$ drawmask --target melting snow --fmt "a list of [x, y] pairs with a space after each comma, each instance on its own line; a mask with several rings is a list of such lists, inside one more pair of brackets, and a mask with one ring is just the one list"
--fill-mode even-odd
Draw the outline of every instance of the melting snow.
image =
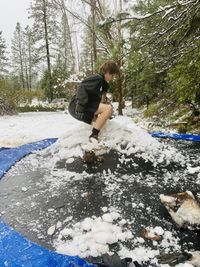
[[[152, 162], [155, 167], [163, 163], [167, 165], [173, 162], [177, 162], [182, 166], [186, 166], [185, 173], [193, 174], [197, 174], [197, 183], [200, 183], [199, 166], [192, 166], [188, 163], [188, 158], [173, 147], [167, 145], [153, 138], [147, 131], [136, 124], [130, 117], [123, 116], [117, 116], [106, 124], [104, 128], [100, 133], [100, 140], [99, 144], [92, 144], [87, 141], [91, 131], [91, 126], [85, 124], [75, 120], [71, 117], [63, 112], [41, 113], [33, 113], [21, 114], [10, 117], [8, 116], [0, 117], [0, 146], [15, 146], [30, 142], [47, 138], [55, 137], [59, 138], [58, 142], [46, 149], [29, 156], [24, 162], [29, 161], [33, 169], [37, 169], [40, 166], [50, 171], [44, 177], [46, 183], [50, 184], [49, 191], [53, 194], [57, 194], [57, 189], [62, 187], [66, 183], [73, 180], [81, 181], [91, 176], [87, 172], [80, 173], [72, 172], [66, 169], [55, 169], [56, 163], [61, 160], [66, 160], [66, 163], [73, 163], [76, 157], [82, 157], [85, 150], [104, 148], [108, 151], [112, 149], [116, 150], [120, 156], [119, 161], [121, 164], [130, 161], [125, 157], [133, 154], [147, 162]], [[68, 217], [62, 222], [59, 221], [47, 229], [47, 234], [52, 235], [57, 232], [58, 236], [53, 240], [57, 251], [69, 255], [78, 255], [82, 257], [90, 256], [97, 256], [110, 251], [110, 244], [119, 243], [119, 255], [122, 257], [130, 257], [140, 262], [150, 260], [153, 264], [155, 256], [159, 254], [161, 250], [168, 252], [173, 248], [173, 250], [180, 250], [179, 239], [171, 232], [157, 226], [149, 228], [151, 232], [162, 236], [161, 242], [154, 241], [155, 250], [146, 247], [144, 238], [139, 237], [133, 238], [130, 226], [135, 221], [130, 222], [122, 215], [120, 211], [105, 206], [101, 208], [103, 214], [99, 217], [93, 216], [72, 224], [72, 217]], [[125, 174], [120, 177], [116, 177], [110, 170], [104, 170], [102, 174], [102, 179], [105, 183], [105, 189], [104, 194], [111, 195], [115, 190], [120, 195], [120, 186], [119, 182], [127, 181], [127, 183], [135, 181], [143, 182], [138, 174], [137, 176]], [[184, 179], [174, 171], [173, 173], [167, 172], [163, 175], [163, 183], [166, 184], [173, 180], [174, 184], [179, 182], [179, 179]], [[146, 175], [145, 180], [145, 184], [152, 187], [158, 183], [153, 175]], [[133, 209], [140, 208], [145, 208], [142, 202], [137, 203], [134, 199], [131, 203]], [[134, 246], [134, 249], [128, 249], [123, 242], [130, 240]], [[192, 266], [189, 264], [179, 264], [178, 267], [187, 267]], [[147, 214], [151, 214], [151, 207], [146, 207]], [[25, 192], [28, 189], [22, 186], [21, 190]], [[16, 171], [15, 167], [10, 171], [14, 174]], [[83, 192], [81, 196], [87, 196], [87, 192]], [[44, 158], [47, 154], [48, 156], [48, 161]], [[137, 168], [137, 163], [131, 163]], [[54, 213], [54, 209], [50, 210], [47, 210]], [[100, 155], [103, 152], [99, 150]], [[35, 206], [34, 202], [31, 203]]]

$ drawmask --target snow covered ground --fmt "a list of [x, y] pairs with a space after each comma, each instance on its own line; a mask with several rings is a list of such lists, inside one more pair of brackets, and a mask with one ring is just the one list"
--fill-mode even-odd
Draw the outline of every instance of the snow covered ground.
[[[54, 137], [60, 138], [55, 144], [43, 151], [38, 152], [24, 159], [10, 170], [9, 174], [14, 176], [23, 171], [23, 166], [28, 162], [33, 170], [41, 168], [48, 170], [43, 181], [47, 189], [48, 193], [59, 196], [60, 190], [68, 184], [74, 181], [82, 182], [90, 176], [88, 172], [75, 173], [67, 169], [60, 169], [56, 167], [57, 162], [63, 161], [67, 164], [73, 164], [77, 158], [82, 157], [85, 149], [98, 149], [100, 145], [105, 148], [107, 153], [111, 150], [115, 150], [119, 155], [119, 162], [115, 171], [123, 164], [125, 165], [130, 164], [136, 168], [138, 163], [130, 160], [129, 156], [132, 155], [146, 163], [150, 162], [159, 176], [159, 169], [161, 165], [168, 166], [171, 164], [178, 164], [182, 169], [181, 174], [177, 172], [166, 172], [163, 176], [162, 184], [166, 184], [173, 183], [174, 188], [179, 184], [181, 179], [185, 179], [186, 175], [195, 175], [195, 182], [198, 187], [200, 180], [200, 176], [198, 166], [198, 160], [194, 159], [192, 162], [187, 154], [164, 142], [160, 142], [152, 137], [146, 130], [141, 127], [141, 121], [139, 122], [140, 126], [136, 125], [129, 116], [117, 116], [106, 124], [100, 135], [100, 140], [99, 144], [92, 144], [88, 142], [88, 137], [91, 131], [91, 126], [87, 125], [76, 120], [63, 112], [40, 112], [36, 113], [26, 113], [13, 116], [8, 116], [0, 117], [0, 146], [15, 146], [34, 141]], [[50, 224], [46, 231], [46, 235], [53, 236], [52, 243], [56, 250], [68, 255], [78, 255], [82, 257], [93, 256], [97, 256], [110, 251], [110, 244], [119, 243], [118, 252], [121, 257], [131, 257], [139, 262], [146, 261], [150, 261], [152, 265], [158, 261], [154, 258], [162, 251], [167, 252], [180, 250], [179, 237], [173, 232], [159, 226], [143, 225], [153, 234], [157, 234], [161, 236], [161, 241], [152, 241], [154, 249], [147, 246], [145, 239], [132, 233], [131, 229], [135, 219], [131, 220], [126, 218], [126, 214], [111, 202], [108, 206], [102, 206], [98, 212], [99, 215], [94, 214], [79, 221], [74, 221], [72, 216], [68, 216], [62, 221], [58, 221]], [[125, 174], [120, 177], [116, 176], [114, 171], [108, 170], [103, 171], [100, 175], [102, 180], [105, 184], [104, 194], [108, 196], [112, 199], [114, 193], [117, 195], [119, 203], [122, 199], [123, 192], [120, 188], [121, 183], [125, 181], [129, 183], [137, 181], [138, 183], [146, 185], [152, 189], [159, 185], [156, 180], [156, 176], [147, 175], [143, 177], [139, 174]], [[132, 209], [136, 211], [140, 207], [146, 209], [146, 216], [151, 216], [153, 207], [150, 205], [144, 208], [143, 202], [131, 201]], [[138, 112], [129, 108], [125, 114], [134, 116]], [[39, 205], [33, 197], [30, 201], [32, 209]], [[30, 189], [25, 185], [20, 191], [26, 192]], [[87, 197], [90, 192], [82, 192], [81, 197]], [[176, 266], [181, 266], [188, 267], [193, 265], [184, 263]], [[32, 222], [32, 228], [37, 228], [38, 222]], [[133, 245], [131, 249], [126, 245], [126, 240]], [[37, 194], [44, 194], [44, 191], [40, 190]], [[6, 212], [0, 211], [3, 216]], [[52, 208], [49, 213], [54, 212]], [[168, 265], [162, 265], [164, 267]]]
[[64, 112], [31, 112], [29, 113], [20, 113], [19, 115], [11, 116], [6, 116], [0, 117], [0, 146], [5, 146], [12, 147], [31, 142], [47, 138], [56, 137], [62, 137], [71, 129], [78, 123], [69, 116], [65, 116]]

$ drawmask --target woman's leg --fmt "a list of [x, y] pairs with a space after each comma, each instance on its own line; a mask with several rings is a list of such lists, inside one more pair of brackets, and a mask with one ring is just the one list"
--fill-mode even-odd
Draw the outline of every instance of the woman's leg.
[[104, 125], [107, 120], [112, 116], [113, 109], [111, 104], [106, 104], [100, 103], [97, 111], [96, 111], [94, 115], [93, 126], [92, 133], [89, 137], [89, 138], [93, 138], [98, 139], [98, 135], [101, 129]]
[[104, 125], [107, 120], [112, 116], [113, 109], [111, 104], [106, 104], [100, 103], [98, 109], [95, 113], [95, 115], [99, 115], [98, 116], [95, 121], [93, 125], [95, 129], [96, 129], [100, 130]]

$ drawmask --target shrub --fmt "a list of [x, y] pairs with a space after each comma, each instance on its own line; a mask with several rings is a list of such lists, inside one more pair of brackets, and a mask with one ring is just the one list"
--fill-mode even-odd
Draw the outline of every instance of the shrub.
[[0, 115], [11, 115], [16, 113], [17, 99], [16, 101], [15, 93], [11, 90], [9, 90], [9, 82], [6, 80], [2, 78], [0, 78]]
[[20, 107], [17, 108], [18, 112], [35, 112], [44, 111], [48, 111], [53, 112], [57, 110], [57, 109], [53, 107], [49, 107], [40, 105], [34, 106], [24, 105], [26, 106]]
[[154, 115], [156, 115], [156, 114], [158, 110], [158, 105], [156, 104], [150, 104], [148, 108], [144, 113], [145, 118], [146, 117], [150, 117]]

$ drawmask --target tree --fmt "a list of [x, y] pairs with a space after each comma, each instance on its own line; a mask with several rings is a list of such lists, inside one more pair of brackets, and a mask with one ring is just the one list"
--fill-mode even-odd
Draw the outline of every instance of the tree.
[[35, 87], [36, 85], [36, 80], [38, 73], [40, 58], [38, 53], [38, 49], [35, 46], [35, 38], [32, 30], [28, 25], [23, 32], [24, 48], [25, 46], [24, 55], [24, 59], [25, 63], [24, 64], [25, 68], [26, 80], [26, 86], [28, 89], [32, 89], [34, 84]]
[[[52, 64], [51, 66], [53, 44], [55, 41], [57, 36], [58, 28], [56, 20], [55, 21], [56, 15], [56, 11], [52, 2], [53, 1], [47, 0], [35, 0], [31, 5], [30, 12], [31, 10], [31, 15], [30, 17], [34, 19], [33, 30], [37, 41], [40, 48], [41, 53], [45, 53], [46, 57], [47, 70], [45, 76], [47, 79], [46, 84], [47, 88], [46, 89], [49, 100], [52, 100], [54, 96], [53, 92], [52, 75]], [[52, 45], [52, 50], [51, 48]]]
[[193, 103], [196, 107], [196, 105], [200, 107], [200, 78], [199, 74], [200, 70], [200, 58], [199, 49], [192, 53], [188, 54], [182, 57], [176, 65], [169, 71], [167, 79], [168, 84], [172, 90], [171, 89], [173, 97], [175, 96], [178, 102], [184, 104], [189, 104]]
[[[100, 36], [103, 38], [102, 43], [104, 43], [107, 45], [106, 50], [112, 59], [113, 59], [117, 62], [119, 69], [121, 69], [123, 65], [124, 59], [124, 46], [125, 42], [124, 37], [124, 29], [122, 28], [122, 24], [120, 19], [119, 20], [119, 21], [115, 23], [115, 25], [111, 27], [107, 22], [102, 24], [101, 23], [102, 27], [100, 27]], [[124, 77], [120, 71], [117, 81], [117, 90], [118, 108], [118, 112], [121, 116], [123, 113], [122, 111], [123, 107], [123, 89]], [[118, 0], [114, 3], [116, 4], [115, 10], [116, 8], [117, 15], [119, 18], [123, 17], [123, 0]], [[100, 18], [108, 21], [112, 18], [108, 17], [106, 20], [106, 14], [100, 13]], [[106, 9], [102, 7], [98, 9], [100, 10], [104, 10]]]
[[6, 56], [6, 46], [5, 41], [2, 36], [2, 31], [0, 31], [0, 76], [3, 76], [8, 73], [8, 70], [6, 68], [8, 65], [8, 58]]
[[[149, 57], [156, 62], [157, 69], [165, 71], [175, 64], [179, 58], [193, 50], [198, 48], [198, 44], [200, 24], [200, 8], [199, 1], [195, 0], [188, 1], [188, 0], [179, 1], [169, 0], [161, 0], [157, 1], [153, 0], [154, 1], [138, 1], [134, 8], [136, 15], [134, 16], [127, 15], [119, 20], [126, 20], [126, 26], [129, 26], [133, 35], [137, 34], [137, 42], [138, 44], [137, 49], [143, 49], [145, 46], [149, 51]], [[117, 22], [117, 18], [113, 20]]]
[[64, 0], [53, 0], [54, 7], [61, 13], [61, 28], [60, 33], [62, 34], [58, 34], [58, 50], [60, 61], [62, 57], [63, 58], [65, 69], [71, 71], [75, 71], [75, 58], [73, 44], [72, 37], [72, 33], [69, 21], [68, 14], [66, 7], [66, 4]]
[[[114, 59], [117, 63], [120, 69], [123, 64], [124, 41], [123, 36], [123, 30], [121, 26], [121, 22], [117, 23], [118, 24], [112, 26], [102, 23], [110, 13], [109, 8], [105, 5], [104, 1], [90, 0], [91, 1], [85, 0], [83, 1], [90, 7], [91, 13], [88, 17], [88, 23], [85, 23], [89, 32], [87, 32], [87, 39], [91, 41], [91, 50], [90, 48], [91, 53], [92, 73], [94, 69], [93, 65], [97, 66], [107, 59]], [[120, 74], [117, 80], [117, 98], [119, 103], [118, 110], [119, 114], [122, 114], [123, 100], [123, 75]], [[121, 14], [123, 0], [117, 0], [119, 7], [117, 7], [117, 11]], [[89, 43], [86, 48], [89, 49]], [[87, 56], [88, 59], [89, 52]]]
[[35, 40], [34, 35], [32, 29], [28, 26], [23, 30], [20, 25], [21, 24], [17, 23], [16, 27], [12, 41], [12, 65], [14, 76], [18, 76], [19, 81], [20, 83], [20, 87], [25, 89], [26, 88], [30, 90], [32, 87], [36, 85], [36, 78], [38, 73], [39, 59], [39, 54], [36, 47], [35, 46]]
[[22, 36], [23, 34], [21, 26], [19, 22], [18, 22], [15, 29], [14, 36], [12, 40], [12, 44], [11, 48], [12, 50], [12, 64], [13, 72], [18, 74], [19, 80], [21, 87], [21, 88], [25, 88], [25, 83], [24, 64], [24, 53], [25, 49]]
[[[132, 7], [135, 13], [134, 15], [126, 14], [122, 17], [117, 16], [104, 24], [108, 26], [119, 21], [123, 22], [123, 27], [128, 28], [130, 33], [130, 42], [127, 53], [128, 57], [125, 66], [126, 79], [125, 83], [127, 87], [126, 91], [129, 95], [139, 97], [145, 99], [147, 103], [160, 92], [163, 92], [169, 85], [165, 87], [167, 73], [178, 64], [179, 66], [183, 64], [184, 60], [181, 59], [193, 54], [198, 51], [199, 43], [199, 28], [198, 20], [200, 8], [199, 1], [190, 1], [158, 0], [160, 1], [153, 0], [151, 1], [139, 1]], [[172, 80], [177, 75], [171, 75]], [[177, 90], [177, 86], [173, 86], [174, 90]]]
[[87, 28], [85, 28], [84, 33], [83, 41], [83, 45], [81, 53], [80, 69], [87, 75], [91, 75], [93, 72], [93, 55], [91, 47], [91, 31]]
[[[97, 46], [96, 41], [97, 43], [96, 32], [95, 34], [96, 30], [96, 11], [97, 13], [96, 8], [97, 10], [96, 3], [98, 1], [94, 0], [90, 0], [91, 12], [91, 17], [92, 33], [92, 53], [93, 51], [92, 56], [93, 60], [91, 61], [93, 62], [92, 67], [92, 73], [94, 73], [94, 67], [96, 65], [97, 61]], [[94, 63], [94, 66], [93, 65]]]

